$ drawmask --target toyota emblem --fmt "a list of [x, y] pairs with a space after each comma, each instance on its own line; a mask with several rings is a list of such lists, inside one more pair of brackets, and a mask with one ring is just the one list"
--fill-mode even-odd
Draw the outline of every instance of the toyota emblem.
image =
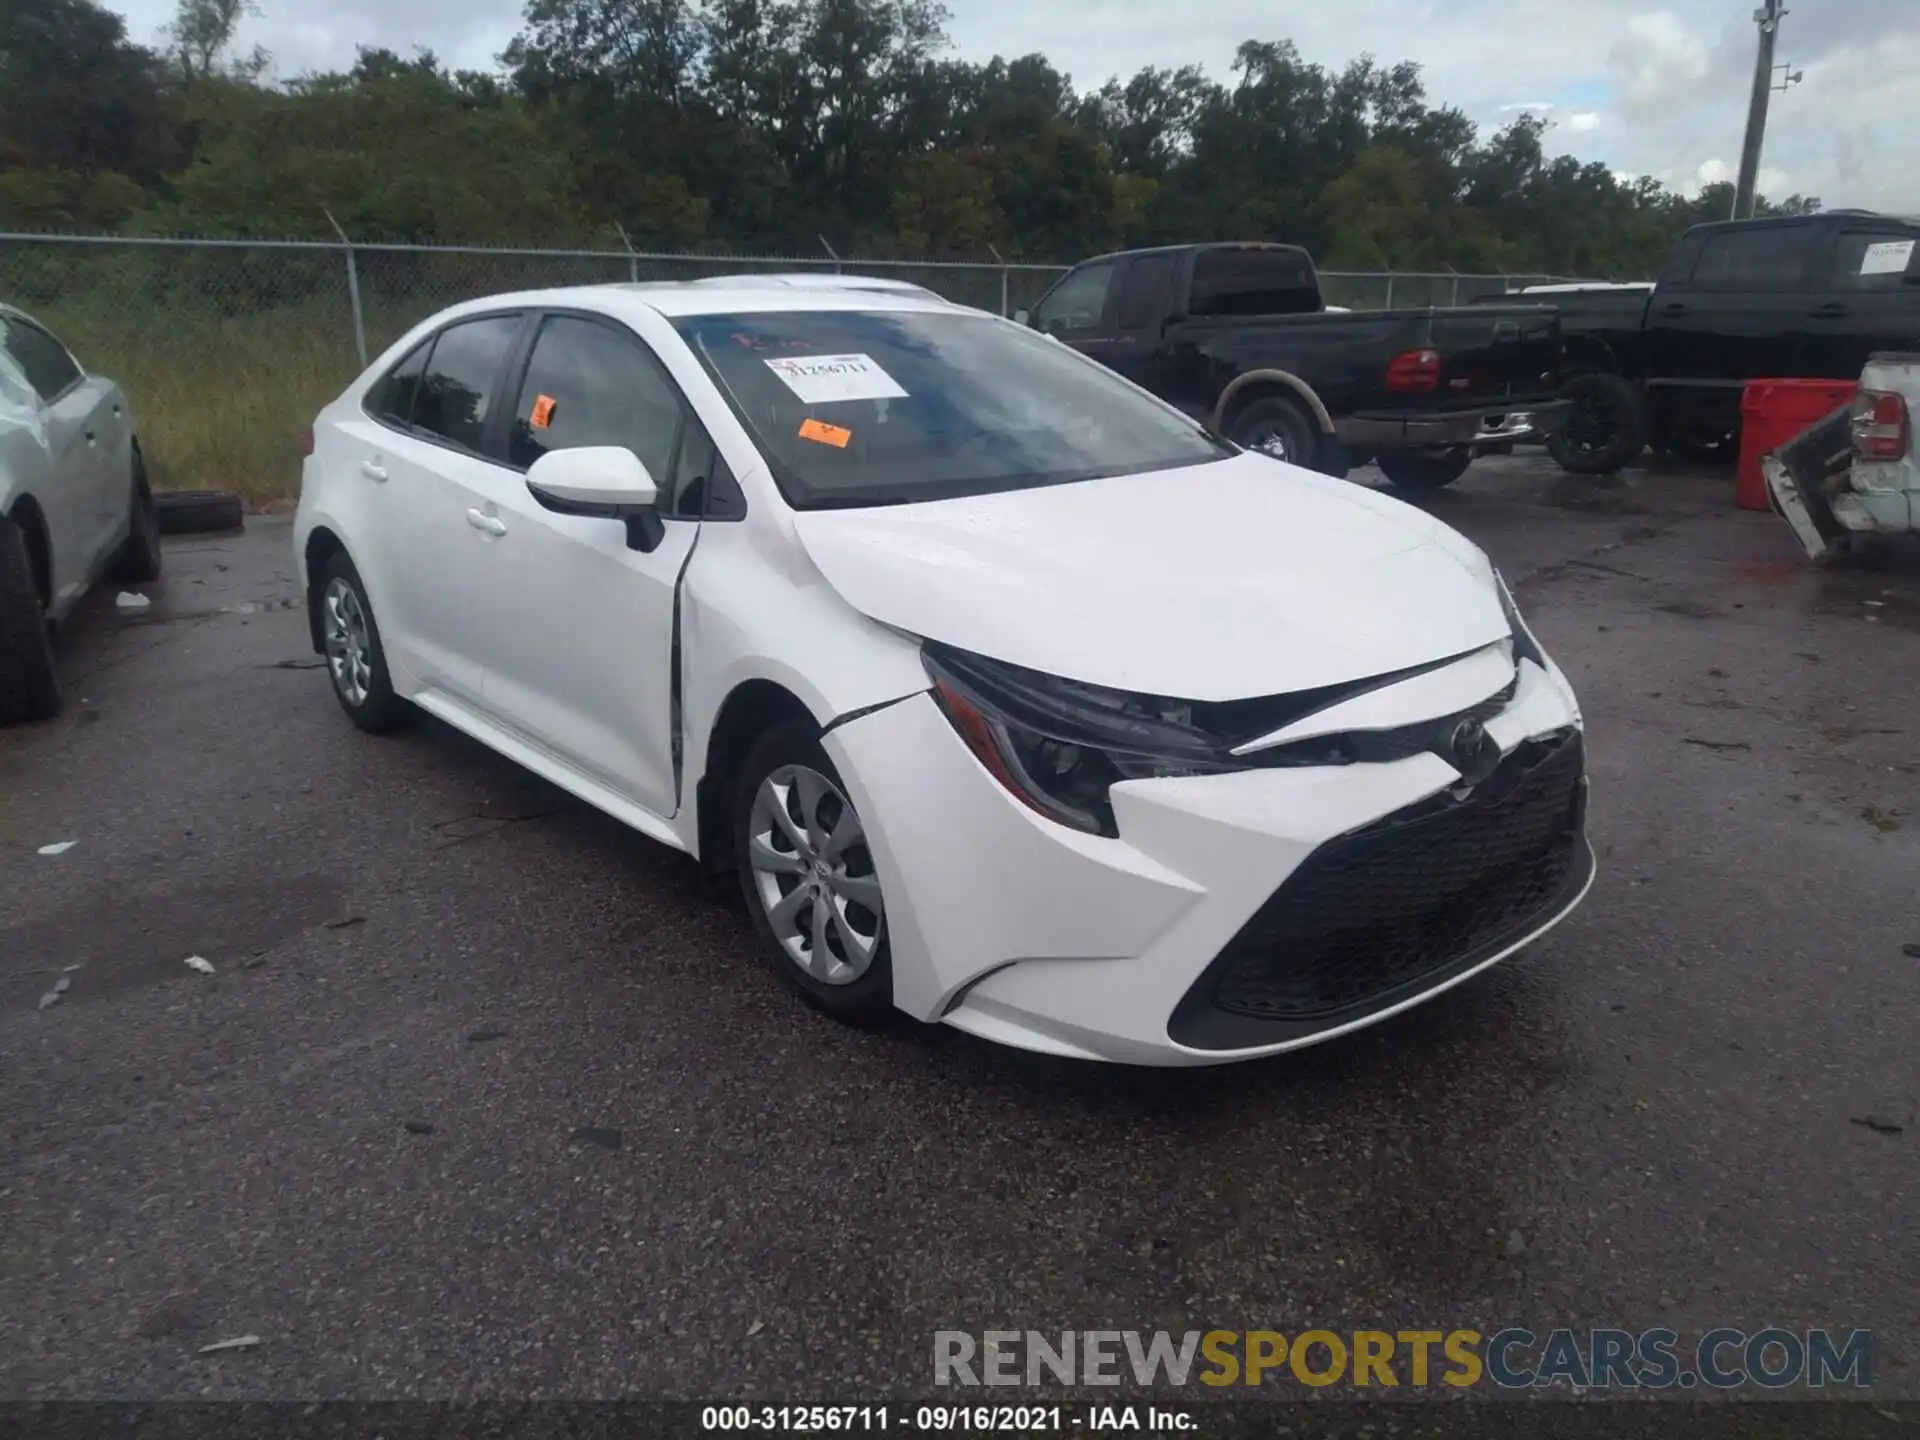
[[1488, 739], [1484, 726], [1478, 719], [1468, 718], [1463, 720], [1454, 728], [1448, 742], [1448, 753], [1457, 769], [1470, 780], [1482, 767], [1482, 754]]

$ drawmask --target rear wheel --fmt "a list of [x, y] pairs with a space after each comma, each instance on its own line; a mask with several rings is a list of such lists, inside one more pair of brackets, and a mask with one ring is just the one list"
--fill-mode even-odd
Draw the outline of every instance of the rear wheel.
[[45, 720], [57, 715], [61, 707], [61, 693], [43, 604], [24, 528], [0, 517], [0, 724]]
[[1574, 377], [1563, 386], [1560, 395], [1574, 406], [1562, 426], [1549, 437], [1546, 448], [1563, 469], [1578, 474], [1607, 474], [1616, 473], [1637, 458], [1647, 443], [1646, 409], [1638, 389], [1623, 377], [1597, 372]]
[[394, 692], [378, 628], [359, 575], [344, 551], [329, 558], [317, 580], [320, 627], [329, 676], [338, 702], [354, 725], [370, 733], [382, 733], [402, 727], [417, 715], [412, 705]]
[[771, 729], [756, 742], [739, 769], [731, 811], [736, 865], [763, 957], [782, 979], [816, 1007], [842, 1021], [873, 1024], [893, 1012], [890, 953], [885, 926], [885, 905], [864, 823], [810, 721], [789, 721]]
[[114, 580], [135, 584], [151, 583], [160, 577], [162, 558], [158, 509], [151, 491], [143, 459], [136, 449], [133, 459], [130, 506], [130, 528], [128, 536], [113, 561], [110, 573]]
[[1320, 434], [1315, 420], [1298, 401], [1278, 395], [1264, 395], [1249, 401], [1235, 412], [1227, 427], [1228, 438], [1239, 446], [1303, 468], [1317, 468]]
[[1472, 463], [1473, 456], [1470, 450], [1456, 449], [1434, 452], [1396, 451], [1382, 452], [1375, 460], [1386, 477], [1395, 487], [1412, 491], [1436, 490], [1451, 484], [1463, 475]]

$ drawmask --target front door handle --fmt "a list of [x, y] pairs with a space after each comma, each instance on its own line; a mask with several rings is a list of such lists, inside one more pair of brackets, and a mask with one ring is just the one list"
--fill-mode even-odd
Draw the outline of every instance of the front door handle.
[[362, 461], [361, 469], [365, 477], [376, 482], [384, 483], [388, 478], [388, 473], [384, 467], [376, 461]]
[[1690, 313], [1688, 305], [1679, 303], [1670, 303], [1661, 308], [1662, 317], [1675, 318], [1683, 317]]
[[476, 529], [493, 536], [502, 536], [508, 531], [505, 523], [496, 516], [486, 514], [479, 510], [470, 508], [466, 513], [469, 525]]
[[97, 444], [97, 439], [96, 432], [92, 430], [87, 430], [84, 434], [85, 439], [89, 445]]
[[1809, 312], [1810, 317], [1827, 319], [1836, 318], [1844, 318], [1851, 313], [1847, 305], [1837, 302], [1828, 302], [1816, 307]]

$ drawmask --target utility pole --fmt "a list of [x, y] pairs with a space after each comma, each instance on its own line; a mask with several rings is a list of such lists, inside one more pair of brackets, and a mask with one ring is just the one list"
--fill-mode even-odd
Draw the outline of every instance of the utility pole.
[[1731, 217], [1735, 220], [1750, 219], [1754, 213], [1757, 176], [1764, 139], [1770, 95], [1774, 85], [1774, 64], [1775, 42], [1780, 20], [1787, 13], [1782, 7], [1782, 0], [1765, 0], [1753, 17], [1759, 28], [1759, 43], [1748, 118]]

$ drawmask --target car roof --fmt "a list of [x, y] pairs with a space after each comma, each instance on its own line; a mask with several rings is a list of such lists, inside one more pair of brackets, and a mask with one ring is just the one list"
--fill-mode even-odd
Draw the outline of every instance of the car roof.
[[476, 298], [437, 313], [434, 320], [487, 310], [542, 307], [589, 309], [616, 316], [641, 308], [669, 318], [714, 314], [787, 311], [868, 311], [877, 310], [939, 312], [966, 311], [928, 289], [905, 282], [858, 276], [745, 274], [680, 281], [623, 282], [521, 291]]

